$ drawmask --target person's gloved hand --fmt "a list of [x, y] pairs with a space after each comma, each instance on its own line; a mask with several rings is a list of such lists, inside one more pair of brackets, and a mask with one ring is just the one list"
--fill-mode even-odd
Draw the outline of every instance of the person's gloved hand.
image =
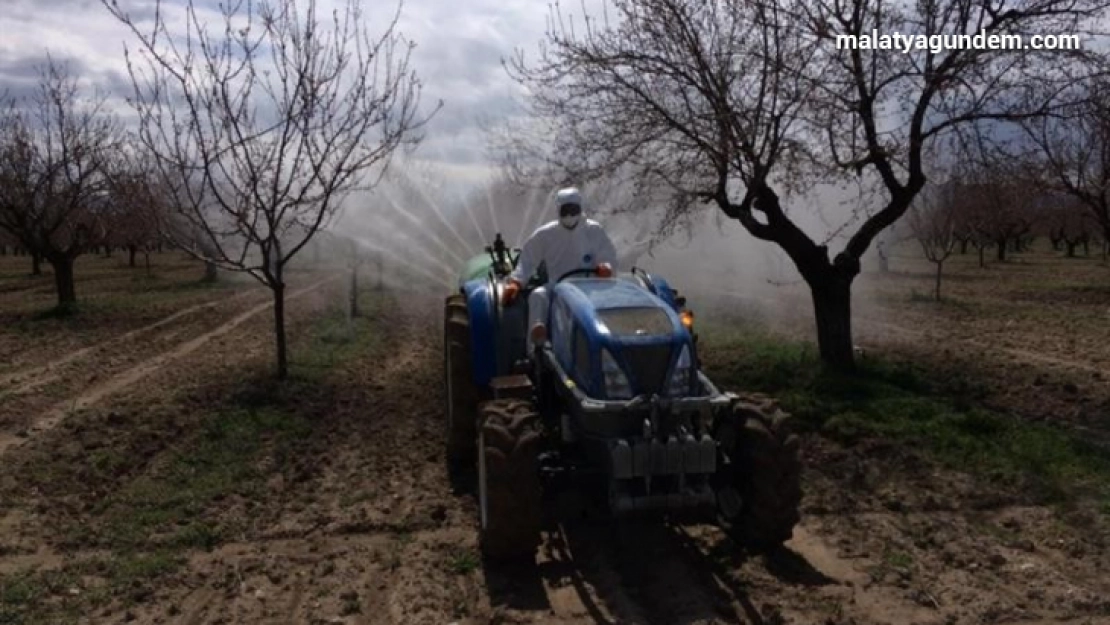
[[509, 306], [515, 301], [519, 294], [521, 286], [517, 280], [511, 279], [504, 287], [502, 295], [502, 306]]

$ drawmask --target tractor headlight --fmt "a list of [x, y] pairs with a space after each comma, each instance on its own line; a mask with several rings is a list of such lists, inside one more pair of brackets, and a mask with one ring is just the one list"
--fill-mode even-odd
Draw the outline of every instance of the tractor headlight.
[[671, 376], [668, 387], [668, 394], [672, 397], [682, 397], [689, 394], [690, 384], [690, 378], [692, 370], [692, 361], [689, 346], [684, 346], [677, 361]]
[[632, 399], [632, 391], [631, 386], [627, 377], [611, 354], [607, 350], [601, 349], [601, 362], [604, 381], [604, 391], [608, 399]]

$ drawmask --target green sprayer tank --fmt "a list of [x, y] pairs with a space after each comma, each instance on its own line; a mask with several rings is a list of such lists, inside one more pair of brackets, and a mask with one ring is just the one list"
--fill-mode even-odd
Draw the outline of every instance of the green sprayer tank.
[[489, 254], [482, 254], [471, 258], [465, 264], [463, 270], [459, 276], [459, 286], [460, 288], [467, 282], [471, 280], [485, 277], [492, 268], [493, 260]]
[[492, 272], [498, 279], [508, 276], [512, 271], [519, 257], [520, 250], [516, 248], [509, 249], [499, 232], [495, 238], [493, 245], [486, 247], [485, 254], [474, 256], [465, 263], [462, 271], [459, 275], [459, 285], [460, 289], [469, 281], [486, 277]]

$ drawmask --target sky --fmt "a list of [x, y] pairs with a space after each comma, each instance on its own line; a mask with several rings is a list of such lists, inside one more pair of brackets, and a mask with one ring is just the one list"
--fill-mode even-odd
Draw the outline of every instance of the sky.
[[[442, 99], [443, 106], [425, 132], [425, 140], [414, 155], [420, 166], [415, 179], [437, 181], [434, 200], [465, 197], [467, 191], [487, 181], [495, 166], [488, 152], [483, 128], [484, 122], [504, 122], [522, 113], [520, 106], [524, 93], [503, 68], [502, 61], [521, 49], [527, 58], [535, 58], [551, 16], [551, 4], [543, 0], [405, 0], [398, 30], [417, 44], [411, 62], [424, 83], [423, 105], [430, 108]], [[99, 0], [0, 0], [0, 91], [28, 92], [37, 82], [36, 65], [41, 65], [48, 54], [70, 61], [71, 67], [91, 84], [112, 93], [121, 112], [129, 111], [122, 99], [132, 91], [123, 55], [124, 40], [134, 49], [134, 36], [103, 7]], [[749, 237], [735, 224], [726, 224], [732, 236], [740, 236], [753, 258], [729, 266], [765, 267], [771, 247]], [[370, 30], [384, 28], [398, 6], [391, 0], [361, 0]], [[584, 9], [599, 16], [603, 0], [570, 0], [561, 7], [563, 18], [579, 20]], [[499, 210], [521, 211], [545, 221], [546, 194], [537, 194], [522, 206], [503, 206]], [[151, 9], [154, 0], [116, 0], [135, 16]], [[345, 212], [345, 218], [357, 221], [365, 217], [364, 207], [372, 204], [358, 197]], [[638, 230], [636, 224], [607, 223], [615, 239]], [[709, 242], [691, 246], [678, 244], [674, 252], [681, 259]], [[730, 247], [730, 236], [712, 237], [722, 250]], [[322, 11], [340, 4], [343, 0], [318, 0]], [[215, 7], [215, 0], [196, 0], [200, 6]], [[187, 0], [162, 0], [167, 4], [182, 6]], [[711, 235], [717, 228], [707, 224], [704, 231]]]
[[[429, 109], [442, 99], [443, 105], [425, 131], [426, 139], [414, 155], [422, 172], [453, 188], [449, 194], [459, 197], [488, 179], [495, 165], [488, 152], [483, 126], [490, 122], [506, 122], [523, 113], [520, 106], [524, 93], [503, 68], [502, 61], [522, 49], [526, 57], [535, 59], [551, 15], [551, 1], [540, 0], [405, 0], [398, 30], [416, 44], [410, 64], [423, 81], [423, 105]], [[121, 99], [132, 92], [122, 52], [125, 40], [134, 48], [134, 36], [105, 9], [99, 0], [0, 0], [0, 92], [29, 93], [37, 81], [36, 67], [49, 55], [69, 62], [74, 71], [84, 77], [88, 84], [113, 93], [118, 109], [125, 114], [129, 108]], [[838, 227], [859, 203], [854, 194], [822, 187], [794, 204], [800, 209], [792, 214], [817, 241]], [[367, 24], [372, 31], [383, 28], [393, 16], [397, 6], [393, 0], [361, 0]], [[561, 14], [577, 16], [580, 25], [583, 9], [597, 16], [604, 0], [565, 0]], [[155, 0], [115, 0], [134, 15], [149, 14]], [[323, 15], [344, 0], [317, 0]], [[211, 12], [218, 0], [195, 0]], [[168, 5], [181, 7], [187, 0], [162, 0]], [[530, 211], [529, 207], [512, 207], [508, 209]], [[830, 219], [817, 219], [822, 210]], [[303, 7], [309, 0], [297, 0]]]
[[[521, 91], [501, 65], [517, 48], [534, 57], [549, 15], [549, 4], [540, 0], [405, 0], [399, 30], [417, 45], [411, 63], [424, 83], [423, 104], [429, 108], [442, 99], [444, 107], [436, 114], [415, 157], [430, 162], [435, 168], [465, 187], [487, 179], [491, 166], [481, 122], [501, 121], [518, 114]], [[124, 40], [134, 45], [132, 35], [96, 0], [0, 0], [0, 92], [20, 94], [32, 91], [37, 80], [36, 68], [50, 55], [57, 60], [68, 60], [71, 68], [92, 84], [120, 99], [132, 92], [123, 55]], [[366, 22], [372, 31], [385, 26], [398, 5], [386, 0], [361, 0]], [[153, 0], [116, 0], [136, 16], [153, 6]], [[318, 0], [322, 10], [340, 4], [340, 0]], [[581, 3], [573, 2], [575, 8], [564, 12], [581, 12]], [[186, 0], [164, 0], [167, 4], [182, 5]], [[198, 0], [198, 4], [213, 6], [215, 0]], [[119, 99], [115, 103], [124, 113], [127, 105]]]

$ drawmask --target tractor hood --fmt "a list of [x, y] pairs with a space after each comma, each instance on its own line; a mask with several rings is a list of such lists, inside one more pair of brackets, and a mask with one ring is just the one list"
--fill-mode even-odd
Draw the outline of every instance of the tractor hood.
[[[604, 278], [567, 279], [554, 287], [555, 300], [563, 302], [583, 333], [584, 347], [589, 351], [590, 367], [567, 350], [562, 350], [565, 364], [570, 367], [572, 357], [577, 360], [573, 369], [579, 382], [591, 390], [594, 397], [626, 398], [634, 394], [685, 394], [686, 383], [679, 384], [672, 389], [668, 383], [676, 366], [688, 369], [692, 348], [692, 337], [673, 308], [665, 301], [633, 282], [620, 279]], [[553, 317], [555, 335], [570, 338], [564, 335], [566, 324]], [[625, 392], [619, 395], [613, 390], [615, 386], [626, 386]], [[607, 370], [612, 380], [607, 384], [604, 379]], [[623, 372], [623, 377], [618, 377], [616, 368]]]
[[680, 318], [665, 301], [632, 282], [620, 279], [609, 279], [592, 278], [566, 280], [555, 287], [559, 298], [566, 300], [579, 319], [587, 326], [594, 326], [598, 334], [611, 339], [683, 336], [687, 334]]

